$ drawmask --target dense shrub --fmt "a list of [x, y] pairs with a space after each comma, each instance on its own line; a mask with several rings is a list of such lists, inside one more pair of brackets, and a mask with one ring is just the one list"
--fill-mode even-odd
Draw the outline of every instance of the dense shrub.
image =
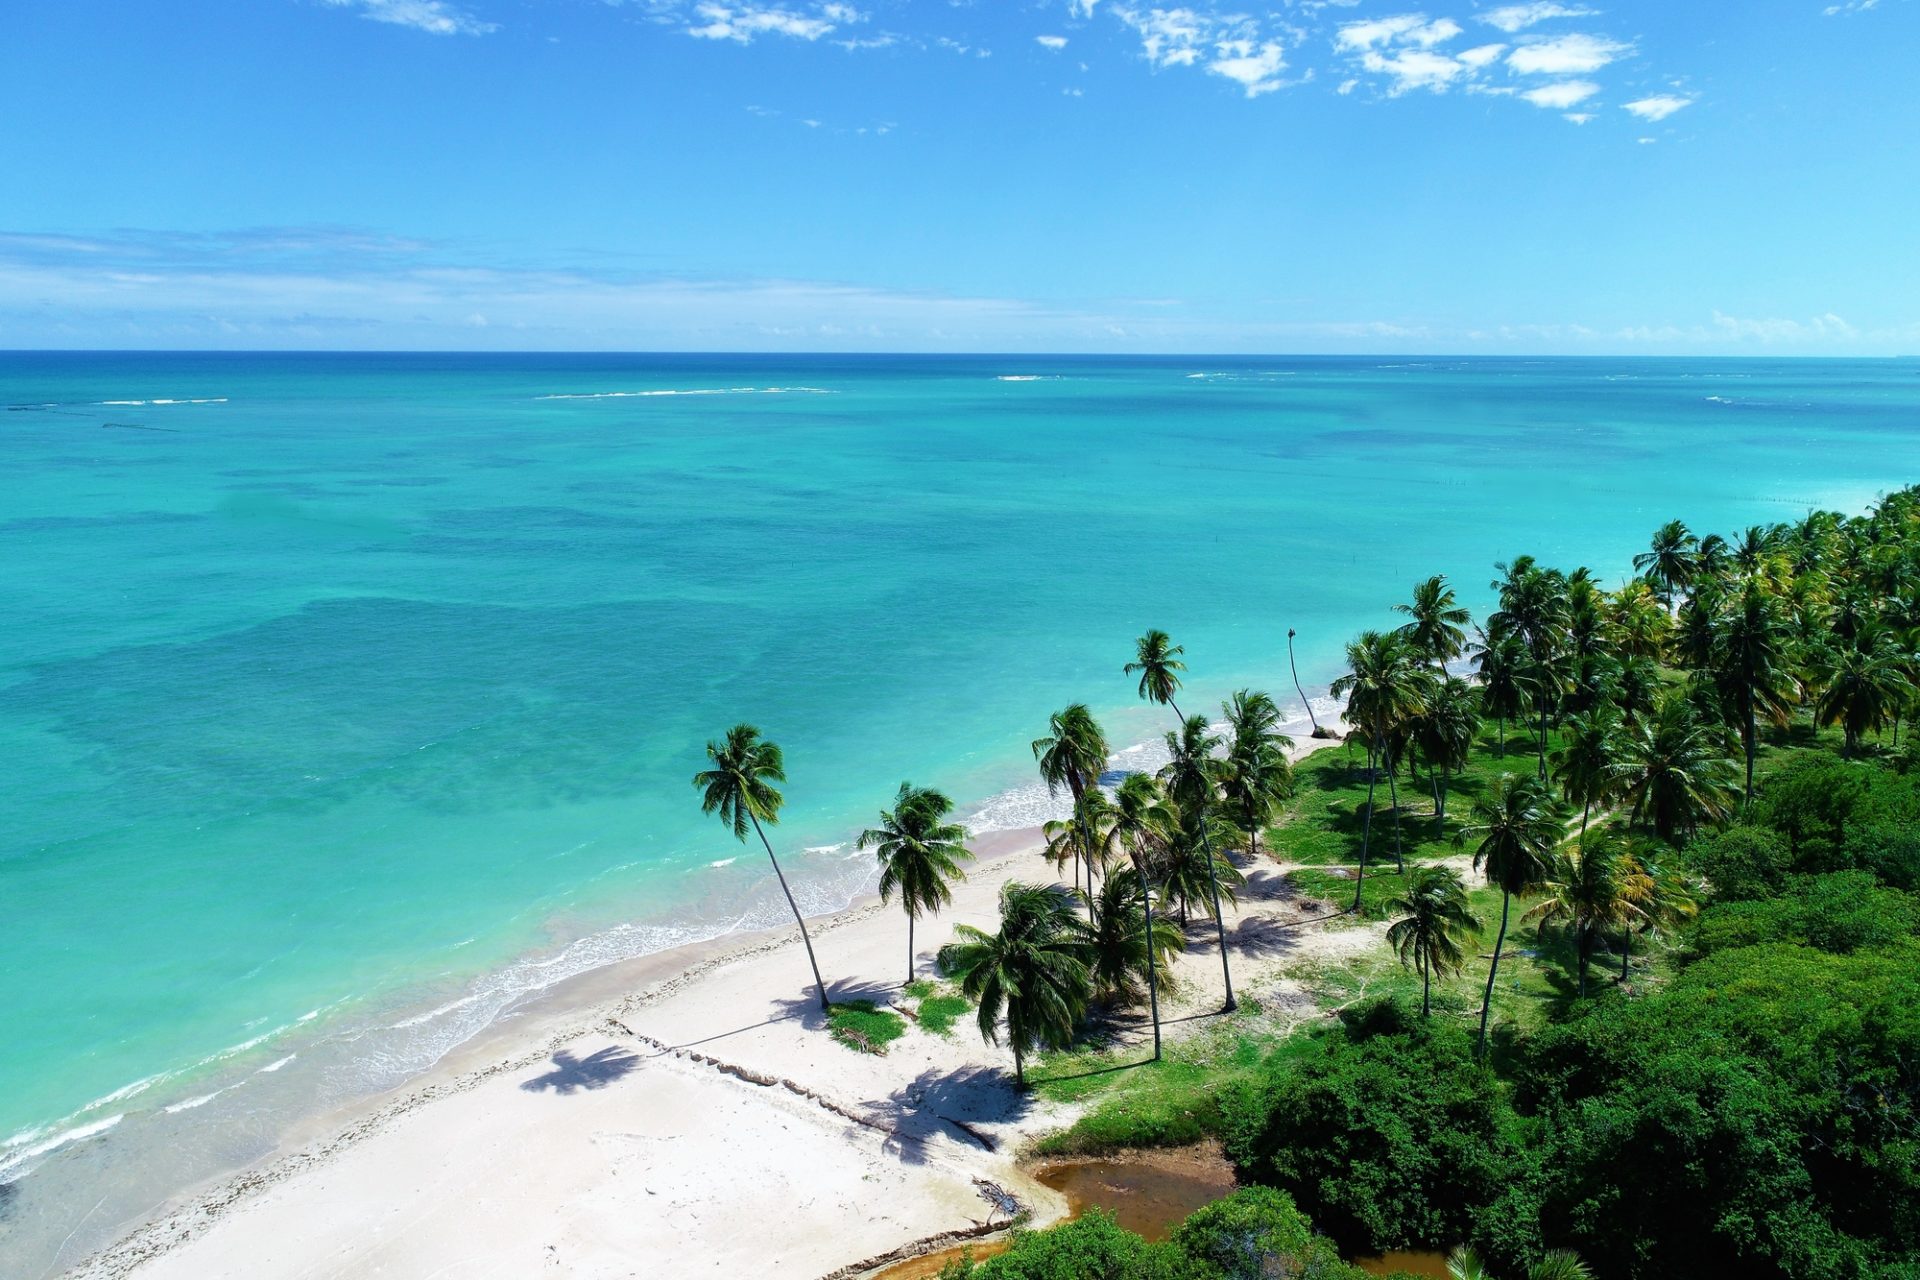
[[1686, 863], [1707, 879], [1715, 900], [1734, 901], [1769, 897], [1783, 887], [1792, 870], [1792, 852], [1785, 839], [1769, 827], [1735, 826], [1693, 842], [1685, 851]]
[[1179, 1280], [1212, 1280], [1215, 1275], [1172, 1244], [1149, 1244], [1139, 1236], [1119, 1227], [1110, 1213], [1094, 1209], [1078, 1219], [1044, 1231], [1016, 1233], [1009, 1250], [969, 1270], [957, 1261], [942, 1269], [941, 1280]]
[[1920, 924], [1920, 906], [1910, 894], [1879, 885], [1869, 871], [1850, 871], [1794, 879], [1778, 898], [1713, 905], [1698, 918], [1688, 939], [1694, 951], [1703, 954], [1782, 941], [1800, 943], [1830, 952], [1848, 952], [1863, 948], [1888, 946], [1912, 935]]
[[1473, 1060], [1470, 1039], [1456, 1028], [1406, 1024], [1404, 1014], [1372, 1008], [1355, 1015], [1341, 1031], [1324, 1035], [1318, 1052], [1279, 1059], [1265, 1080], [1222, 1101], [1229, 1151], [1243, 1181], [1285, 1189], [1314, 1222], [1348, 1252], [1376, 1253], [1399, 1248], [1448, 1247], [1466, 1237], [1472, 1212], [1495, 1196], [1518, 1155], [1493, 1075]]

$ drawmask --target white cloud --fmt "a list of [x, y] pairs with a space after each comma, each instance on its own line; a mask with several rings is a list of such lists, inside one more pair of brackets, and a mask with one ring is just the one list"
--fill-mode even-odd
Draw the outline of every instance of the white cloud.
[[1564, 5], [1544, 1], [1540, 2], [1507, 5], [1481, 15], [1482, 21], [1510, 34], [1516, 33], [1545, 21], [1553, 19], [1592, 16], [1595, 11], [1586, 7]]
[[1069, 0], [1069, 16], [1088, 20], [1092, 17], [1097, 0]]
[[1064, 50], [1068, 43], [1067, 38], [1059, 35], [1040, 35], [1035, 37], [1036, 42], [1045, 48], [1054, 51]]
[[1458, 60], [1470, 68], [1479, 69], [1486, 67], [1497, 61], [1506, 48], [1504, 44], [1495, 43], [1476, 47], [1464, 51], [1457, 55]]
[[1592, 73], [1632, 53], [1633, 46], [1602, 37], [1578, 33], [1522, 44], [1510, 53], [1507, 60], [1511, 69], [1523, 74], [1556, 75], [1575, 75]]
[[1409, 14], [1351, 22], [1340, 26], [1335, 38], [1336, 45], [1345, 50], [1357, 52], [1376, 48], [1386, 44], [1411, 43], [1427, 49], [1452, 39], [1461, 33], [1462, 29], [1454, 20], [1443, 18], [1429, 23], [1424, 14]]
[[1657, 95], [1624, 104], [1623, 109], [1640, 118], [1652, 122], [1661, 121], [1692, 104], [1693, 99], [1674, 95]]
[[1340, 96], [1347, 96], [1353, 93], [1358, 86], [1360, 82], [1357, 78], [1349, 78], [1340, 83], [1336, 91]]
[[1371, 50], [1362, 57], [1362, 65], [1367, 71], [1390, 77], [1389, 94], [1396, 97], [1418, 89], [1442, 92], [1455, 81], [1469, 72], [1469, 68], [1457, 60], [1446, 55], [1420, 49], [1404, 49], [1387, 56]]
[[1584, 125], [1597, 118], [1592, 112], [1570, 112], [1563, 115], [1566, 120], [1577, 125]]
[[1828, 5], [1823, 11], [1824, 16], [1832, 16], [1855, 13], [1870, 10], [1877, 7], [1878, 0], [1845, 0], [1845, 2]]
[[1132, 9], [1116, 9], [1115, 14], [1140, 35], [1144, 54], [1148, 62], [1155, 67], [1193, 66], [1198, 63], [1210, 24], [1191, 8], [1165, 9], [1154, 8], [1143, 13]]
[[815, 42], [843, 25], [864, 21], [864, 15], [849, 5], [842, 3], [819, 4], [810, 13], [772, 6], [721, 3], [710, 0], [695, 6], [695, 13], [703, 25], [687, 27], [687, 34], [700, 38], [749, 43], [759, 35], [779, 35]]
[[1858, 336], [1858, 330], [1839, 316], [1829, 312], [1804, 322], [1779, 318], [1748, 319], [1731, 316], [1715, 310], [1713, 323], [1720, 333], [1735, 341], [1756, 341], [1768, 345], [1783, 342], [1805, 342], [1811, 340], [1849, 340]]
[[355, 9], [362, 17], [375, 21], [408, 27], [435, 35], [481, 35], [497, 30], [497, 25], [479, 20], [443, 0], [322, 0], [331, 7]]
[[1542, 108], [1564, 110], [1580, 104], [1600, 92], [1600, 86], [1592, 82], [1575, 80], [1559, 82], [1523, 92], [1519, 95], [1522, 99]]
[[1286, 66], [1281, 45], [1276, 41], [1266, 41], [1256, 44], [1249, 40], [1229, 40], [1217, 45], [1217, 56], [1207, 64], [1207, 70], [1242, 84], [1248, 99], [1283, 88], [1280, 74]]

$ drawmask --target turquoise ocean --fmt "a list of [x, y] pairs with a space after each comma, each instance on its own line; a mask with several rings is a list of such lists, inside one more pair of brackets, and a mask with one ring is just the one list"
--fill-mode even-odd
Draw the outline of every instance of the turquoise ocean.
[[849, 841], [905, 778], [947, 789], [979, 830], [1026, 825], [1047, 812], [1026, 747], [1063, 703], [1090, 702], [1121, 747], [1160, 730], [1121, 673], [1134, 635], [1159, 625], [1186, 646], [1193, 709], [1246, 684], [1271, 689], [1305, 726], [1286, 668], [1289, 626], [1310, 694], [1336, 675], [1341, 645], [1429, 573], [1448, 573], [1478, 613], [1495, 563], [1524, 552], [1617, 581], [1662, 520], [1730, 531], [1828, 506], [1851, 511], [1920, 476], [1920, 365], [1912, 362], [1496, 359], [75, 354], [0, 353], [0, 1221], [0, 1275], [36, 1276], [73, 1262], [186, 1186], [263, 1154], [300, 1119], [403, 1082], [560, 979], [612, 961], [781, 919], [764, 859], [700, 816], [690, 781], [708, 737], [750, 719], [787, 750], [789, 807], [775, 834], [805, 906], [826, 912], [872, 883]]

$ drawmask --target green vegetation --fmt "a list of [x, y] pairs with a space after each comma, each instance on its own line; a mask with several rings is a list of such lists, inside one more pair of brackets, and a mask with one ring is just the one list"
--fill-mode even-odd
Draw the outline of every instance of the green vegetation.
[[960, 864], [973, 858], [964, 845], [967, 833], [961, 826], [945, 821], [953, 807], [951, 800], [939, 791], [901, 783], [893, 809], [881, 811], [878, 826], [862, 832], [856, 848], [876, 848], [881, 870], [878, 888], [884, 905], [898, 895], [908, 920], [907, 945], [907, 982], [912, 983], [915, 951], [913, 941], [914, 926], [920, 914], [937, 912], [951, 902], [951, 882], [965, 878]]
[[973, 1006], [964, 996], [956, 995], [936, 995], [922, 1000], [916, 1011], [921, 1027], [931, 1033], [946, 1036], [950, 1034], [961, 1018], [973, 1010]]
[[828, 1013], [829, 1030], [833, 1038], [841, 1044], [861, 1052], [884, 1055], [890, 1043], [905, 1034], [907, 1027], [905, 1019], [890, 1010], [881, 1009], [868, 999], [832, 1003]]
[[941, 1273], [941, 1280], [1260, 1280], [1264, 1277], [1288, 1277], [1294, 1280], [1364, 1280], [1364, 1273], [1342, 1261], [1331, 1241], [1315, 1233], [1311, 1222], [1286, 1195], [1266, 1188], [1246, 1188], [1195, 1212], [1164, 1243], [1151, 1243], [1119, 1227], [1108, 1213], [1097, 1209], [1071, 1222], [1043, 1231], [1017, 1231], [1007, 1251], [982, 1263], [952, 1262]]

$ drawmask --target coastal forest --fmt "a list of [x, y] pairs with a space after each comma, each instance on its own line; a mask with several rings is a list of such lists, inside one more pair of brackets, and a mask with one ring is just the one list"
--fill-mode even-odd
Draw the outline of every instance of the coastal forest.
[[[1448, 1275], [1502, 1280], [1895, 1279], [1920, 1276], [1920, 739], [1920, 488], [1908, 488], [1855, 516], [1826, 512], [1719, 536], [1663, 524], [1620, 588], [1524, 555], [1495, 567], [1496, 611], [1473, 619], [1444, 575], [1428, 578], [1351, 644], [1333, 695], [1343, 703], [1344, 740], [1292, 764], [1273, 698], [1241, 690], [1212, 719], [1180, 708], [1184, 653], [1164, 632], [1142, 635], [1125, 672], [1172, 723], [1159, 771], [1108, 776], [1109, 744], [1084, 704], [1057, 713], [1033, 750], [1042, 775], [1072, 806], [1044, 835], [1057, 878], [1005, 886], [997, 930], [959, 926], [931, 973], [909, 986], [1012, 1052], [1020, 1086], [1088, 1106], [1037, 1154], [1078, 1155], [1214, 1141], [1230, 1158], [1241, 1189], [1151, 1244], [1097, 1212], [1046, 1231], [1018, 1231], [1004, 1253], [948, 1265], [950, 1280], [1361, 1276], [1348, 1260], [1408, 1251], [1445, 1256]], [[1235, 950], [1219, 905], [1277, 861], [1292, 895], [1347, 927], [1380, 931], [1365, 953], [1307, 976], [1315, 1006], [1302, 1017], [1233, 991]], [[906, 785], [865, 843], [880, 850], [886, 894], [914, 918], [938, 911], [968, 855], [944, 795]], [[703, 801], [742, 836], [778, 812], [779, 752], [742, 726], [711, 750]], [[1225, 1002], [1211, 1030], [1163, 1043], [1160, 997], [1212, 930]], [[1139, 1018], [1153, 1055], [1137, 1071], [1106, 1070], [1135, 1049], [1109, 1034], [1116, 1016]], [[867, 1045], [889, 1015], [864, 1008], [839, 1025]]]

